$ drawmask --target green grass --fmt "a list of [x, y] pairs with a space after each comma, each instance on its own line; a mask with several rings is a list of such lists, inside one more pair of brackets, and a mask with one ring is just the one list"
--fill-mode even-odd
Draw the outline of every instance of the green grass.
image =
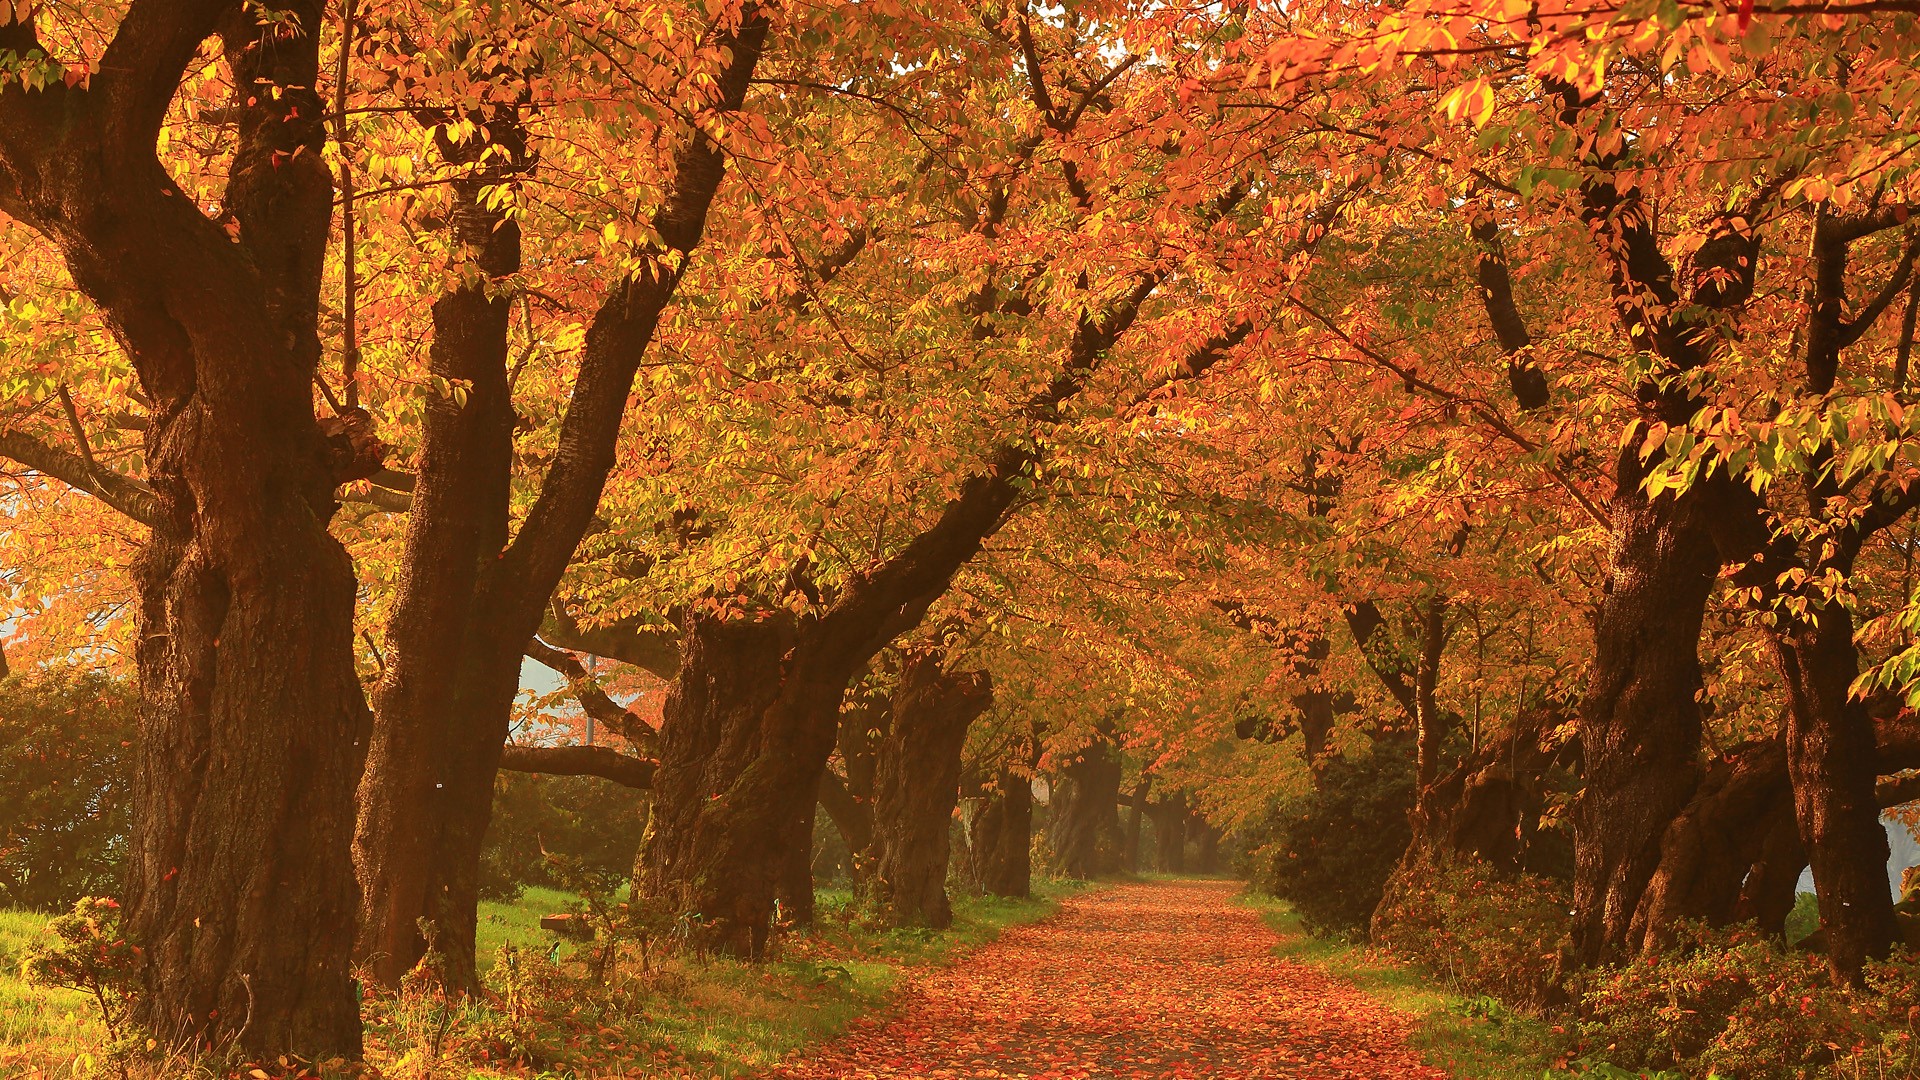
[[1091, 887], [1087, 884], [1035, 881], [1034, 899], [1014, 900], [991, 897], [955, 897], [955, 924], [946, 931], [897, 930], [875, 931], [859, 925], [850, 893], [842, 889], [822, 889], [817, 893], [818, 921], [812, 933], [790, 940], [781, 959], [761, 967], [720, 960], [691, 973], [686, 991], [666, 1001], [635, 1034], [646, 1041], [667, 1045], [721, 1077], [753, 1075], [800, 1049], [835, 1036], [861, 1017], [884, 1009], [903, 975], [914, 968], [947, 963], [966, 951], [997, 938], [1007, 928], [1036, 921], [1056, 911], [1060, 900]]
[[71, 1062], [105, 1042], [105, 1032], [92, 1001], [77, 991], [44, 989], [29, 985], [20, 974], [25, 952], [52, 917], [44, 913], [0, 910], [0, 1075], [15, 1075], [14, 1068], [25, 1074], [29, 1046], [34, 1059]]
[[[820, 889], [817, 925], [808, 933], [786, 935], [776, 960], [756, 965], [721, 959], [669, 958], [642, 973], [631, 947], [605, 986], [589, 977], [583, 948], [570, 943], [551, 951], [557, 936], [538, 927], [540, 916], [573, 909], [574, 897], [554, 890], [530, 889], [515, 902], [481, 904], [476, 945], [492, 993], [484, 1000], [448, 1005], [434, 994], [373, 992], [366, 997], [367, 1059], [391, 1080], [453, 1075], [474, 1078], [537, 1076], [557, 1080], [614, 1075], [669, 1075], [676, 1066], [703, 1077], [728, 1078], [758, 1074], [790, 1054], [841, 1032], [858, 1018], [885, 1010], [905, 973], [914, 968], [946, 963], [1013, 926], [1037, 921], [1056, 910], [1061, 899], [1092, 887], [1088, 883], [1036, 881], [1033, 900], [956, 896], [954, 925], [949, 931], [877, 930], [864, 925], [847, 890]], [[50, 918], [42, 914], [0, 911], [0, 1075], [74, 1080], [90, 1075], [106, 1040], [90, 1000], [75, 992], [45, 990], [27, 985], [19, 972], [24, 951]], [[515, 1016], [505, 1003], [503, 972], [490, 971], [503, 943], [519, 945], [522, 957], [554, 956], [560, 967]], [[502, 1064], [502, 1058], [515, 1055], [522, 1064]]]
[[1373, 949], [1308, 935], [1284, 902], [1248, 893], [1241, 902], [1259, 911], [1282, 939], [1275, 954], [1350, 982], [1383, 1003], [1411, 1017], [1415, 1025], [1408, 1042], [1431, 1064], [1462, 1080], [1543, 1080], [1564, 1057], [1570, 1041], [1545, 1022], [1511, 1011], [1494, 999], [1453, 994], [1440, 980]]
[[[510, 941], [519, 946], [546, 948], [558, 940], [556, 935], [539, 927], [540, 917], [571, 911], [577, 906], [577, 898], [559, 890], [544, 888], [529, 888], [513, 903], [485, 902], [479, 903], [476, 933], [476, 959], [483, 973], [489, 970], [502, 945]], [[562, 944], [561, 955], [571, 954], [571, 944]]]

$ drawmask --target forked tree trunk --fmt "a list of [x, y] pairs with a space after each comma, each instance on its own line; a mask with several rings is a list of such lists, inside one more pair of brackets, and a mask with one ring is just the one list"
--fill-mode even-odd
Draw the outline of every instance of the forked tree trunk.
[[[184, 62], [222, 7], [128, 22], [114, 48], [125, 64], [91, 90], [3, 90], [10, 121], [35, 115], [33, 156], [19, 157], [18, 130], [0, 131], [0, 206], [61, 243], [77, 286], [98, 303], [130, 356], [151, 409], [144, 450], [155, 502], [152, 537], [135, 564], [141, 709], [124, 901], [129, 934], [143, 949], [137, 1024], [169, 1043], [235, 1045], [247, 1055], [358, 1056], [361, 1032], [349, 972], [354, 906], [349, 852], [353, 790], [365, 748], [367, 712], [353, 657], [354, 570], [329, 530], [336, 484], [351, 476], [356, 447], [329, 444], [315, 419], [312, 383], [319, 361], [318, 295], [331, 207], [331, 180], [320, 160], [324, 108], [317, 97], [319, 6], [276, 5], [273, 31], [234, 8], [219, 28], [237, 95], [238, 142], [225, 198], [238, 238], [211, 222], [154, 160], [155, 131], [179, 72], [162, 54]], [[31, 55], [38, 47], [32, 18], [0, 23], [0, 52]], [[162, 27], [188, 47], [154, 41]]]
[[[1672, 945], [1674, 929], [1685, 919], [1720, 927], [1738, 919], [1747, 905], [1763, 917], [1778, 905], [1759, 891], [1747, 892], [1757, 867], [1766, 878], [1763, 864], [1779, 823], [1792, 821], [1792, 795], [1787, 776], [1785, 749], [1777, 740], [1739, 746], [1709, 768], [1688, 805], [1664, 830], [1657, 867], [1642, 895], [1625, 944], [1631, 952], [1656, 953]], [[1793, 861], [1792, 852], [1774, 852], [1775, 857]]]
[[[617, 440], [636, 372], [704, 230], [707, 214], [725, 174], [725, 158], [710, 136], [698, 129], [675, 156], [671, 182], [651, 221], [661, 245], [645, 251], [646, 269], [611, 286], [591, 320], [552, 463], [519, 531], [508, 544], [493, 532], [495, 507], [511, 481], [511, 460], [493, 441], [466, 458], [447, 450], [468, 472], [434, 481], [481, 494], [477, 520], [464, 520], [455, 504], [443, 516], [421, 515], [418, 502], [428, 494], [417, 485], [408, 549], [434, 550], [427, 533], [456, 534], [463, 527], [477, 534], [480, 571], [470, 581], [460, 565], [434, 576], [435, 586], [416, 599], [418, 622], [408, 628], [408, 643], [421, 654], [409, 677], [421, 686], [452, 685], [455, 691], [433, 704], [413, 686], [381, 697], [378, 757], [361, 790], [367, 809], [356, 835], [356, 854], [364, 876], [362, 948], [382, 977], [392, 978], [415, 963], [424, 945], [414, 927], [421, 917], [436, 922], [447, 984], [456, 991], [477, 988], [475, 945], [478, 867], [524, 650], [541, 623], [548, 602], [588, 527], [616, 460]], [[713, 111], [724, 114], [740, 110], [769, 29], [766, 13], [749, 6], [737, 27], [714, 29], [727, 42], [726, 60], [710, 84]], [[473, 333], [489, 382], [506, 383], [496, 338], [498, 312], [477, 309], [484, 297], [466, 297], [467, 328], [442, 327], [436, 306], [436, 332]], [[485, 252], [489, 243], [463, 233], [469, 246]], [[472, 420], [477, 426], [498, 422], [497, 412]], [[447, 643], [459, 643], [460, 657], [445, 655]], [[448, 439], [458, 439], [458, 428], [442, 426]], [[465, 546], [454, 541], [455, 564]]]
[[941, 669], [944, 655], [939, 649], [910, 652], [893, 698], [890, 722], [876, 761], [874, 810], [876, 854], [872, 895], [875, 906], [889, 926], [945, 928], [953, 922], [946, 888], [952, 819], [958, 798], [962, 751], [969, 726], [991, 704], [991, 681], [985, 672], [950, 673]]
[[1066, 876], [1087, 879], [1117, 872], [1122, 841], [1118, 818], [1118, 794], [1123, 771], [1121, 762], [1107, 742], [1095, 742], [1061, 773], [1054, 786], [1048, 834], [1056, 866]]
[[1577, 954], [1588, 963], [1625, 953], [1633, 915], [1659, 859], [1659, 841], [1699, 785], [1702, 720], [1698, 698], [1703, 685], [1698, 656], [1698, 638], [1720, 561], [1700, 519], [1698, 492], [1649, 500], [1640, 488], [1642, 470], [1635, 447], [1620, 456], [1618, 489], [1611, 511], [1612, 544], [1608, 585], [1596, 616], [1594, 666], [1579, 725], [1585, 766], [1583, 790], [1573, 808], [1576, 848], [1573, 934]]
[[969, 849], [969, 868], [973, 879], [982, 891], [996, 896], [1024, 898], [1031, 895], [1031, 840], [1032, 799], [1031, 780], [1004, 767], [973, 821]]

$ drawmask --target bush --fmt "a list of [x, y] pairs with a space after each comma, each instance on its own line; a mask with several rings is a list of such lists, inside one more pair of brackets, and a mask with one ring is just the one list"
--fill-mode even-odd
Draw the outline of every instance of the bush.
[[116, 894], [129, 831], [129, 791], [136, 726], [135, 696], [128, 684], [96, 672], [66, 671], [8, 678], [0, 684], [0, 806], [8, 809], [0, 818], [0, 906], [58, 912], [86, 895]]
[[1354, 758], [1336, 757], [1325, 764], [1309, 794], [1278, 806], [1256, 833], [1245, 867], [1255, 888], [1290, 902], [1309, 933], [1350, 937], [1363, 936], [1388, 879], [1412, 839], [1408, 814], [1414, 791], [1414, 766], [1403, 747], [1385, 746]]
[[1490, 995], [1518, 1008], [1538, 1009], [1561, 1002], [1565, 997], [1563, 982], [1571, 966], [1566, 886], [1547, 878], [1523, 875], [1502, 877], [1481, 861], [1462, 858], [1447, 861], [1421, 860], [1396, 877], [1374, 917], [1371, 930], [1374, 942], [1444, 977], [1469, 994]]
[[119, 905], [114, 900], [89, 897], [76, 901], [71, 912], [51, 920], [45, 929], [45, 938], [28, 948], [22, 967], [23, 977], [32, 985], [76, 990], [92, 999], [111, 1038], [119, 1041], [137, 982], [139, 953], [125, 937], [121, 922]]
[[497, 778], [494, 805], [482, 855], [479, 888], [482, 899], [513, 901], [528, 887], [570, 888], [556, 873], [554, 856], [576, 871], [625, 876], [630, 873], [645, 824], [642, 801], [637, 791], [594, 777], [551, 776], [503, 771]]
[[1749, 925], [1725, 929], [1685, 928], [1673, 951], [1589, 973], [1581, 1002], [1582, 1035], [1594, 1053], [1621, 1064], [1644, 1068], [1674, 1068], [1686, 1075], [1738, 1077], [1742, 1080], [1795, 1080], [1827, 1075], [1836, 1068], [1841, 1075], [1913, 1076], [1915, 1067], [1909, 1013], [1920, 969], [1912, 958], [1873, 967], [1866, 992], [1853, 993], [1834, 987], [1822, 957], [1789, 949]]

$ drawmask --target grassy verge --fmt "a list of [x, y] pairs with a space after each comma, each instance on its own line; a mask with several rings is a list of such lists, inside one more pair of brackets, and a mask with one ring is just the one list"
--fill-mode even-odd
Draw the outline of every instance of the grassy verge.
[[1352, 983], [1385, 1004], [1413, 1018], [1414, 1027], [1409, 1040], [1428, 1063], [1442, 1068], [1461, 1080], [1539, 1080], [1555, 1073], [1571, 1041], [1548, 1024], [1508, 1009], [1492, 998], [1456, 995], [1431, 976], [1399, 962], [1377, 950], [1308, 935], [1284, 902], [1248, 893], [1242, 901], [1259, 911], [1282, 940], [1275, 953], [1288, 960], [1312, 967]]
[[0, 1076], [29, 1078], [56, 1074], [50, 1070], [64, 1065], [67, 1073], [75, 1073], [75, 1063], [90, 1071], [93, 1056], [106, 1041], [106, 1033], [91, 1000], [77, 991], [45, 989], [27, 984], [20, 973], [26, 947], [35, 940], [51, 917], [40, 913], [0, 910]]
[[[477, 942], [489, 992], [482, 1000], [451, 1002], [428, 986], [368, 995], [364, 1005], [367, 1062], [389, 1080], [451, 1077], [568, 1080], [631, 1075], [730, 1078], [757, 1074], [791, 1053], [840, 1033], [859, 1018], [885, 1010], [899, 981], [912, 969], [948, 962], [1008, 929], [1043, 918], [1088, 884], [1037, 881], [1033, 900], [955, 897], [955, 924], [949, 931], [881, 930], [866, 926], [845, 890], [820, 890], [818, 924], [808, 932], [785, 935], [773, 962], [760, 964], [679, 956], [641, 958], [637, 949], [626, 944], [604, 979], [592, 969], [590, 948], [563, 943], [537, 926], [540, 916], [569, 909], [572, 897], [550, 890], [530, 890], [513, 904], [482, 904]], [[20, 978], [20, 955], [48, 918], [30, 913], [0, 912], [0, 1077], [59, 1080], [121, 1075], [100, 1061], [106, 1038], [88, 1000], [76, 993], [32, 988]], [[177, 1073], [135, 1069], [133, 1077], [172, 1080]]]

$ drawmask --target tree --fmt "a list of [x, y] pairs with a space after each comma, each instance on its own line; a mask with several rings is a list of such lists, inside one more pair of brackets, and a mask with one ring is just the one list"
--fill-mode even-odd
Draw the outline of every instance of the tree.
[[[368, 721], [352, 654], [354, 574], [326, 525], [337, 509], [334, 488], [377, 464], [348, 438], [330, 444], [314, 414], [311, 387], [320, 358], [318, 302], [333, 187], [321, 158], [324, 107], [317, 95], [322, 18], [317, 4], [131, 3], [104, 43], [77, 25], [79, 50], [58, 60], [44, 46], [35, 7], [14, 5], [0, 31], [8, 78], [0, 90], [0, 209], [57, 243], [78, 287], [104, 311], [151, 407], [145, 437], [148, 499], [120, 497], [125, 485], [88, 471], [76, 478], [143, 514], [152, 530], [136, 568], [143, 714], [127, 907], [130, 930], [145, 946], [140, 1021], [151, 1029], [217, 1039], [236, 1035], [250, 1052], [356, 1055], [360, 1032], [347, 969], [354, 909], [347, 842]], [[231, 82], [237, 134], [219, 221], [203, 213], [157, 158], [156, 143], [190, 63], [215, 38]]]

